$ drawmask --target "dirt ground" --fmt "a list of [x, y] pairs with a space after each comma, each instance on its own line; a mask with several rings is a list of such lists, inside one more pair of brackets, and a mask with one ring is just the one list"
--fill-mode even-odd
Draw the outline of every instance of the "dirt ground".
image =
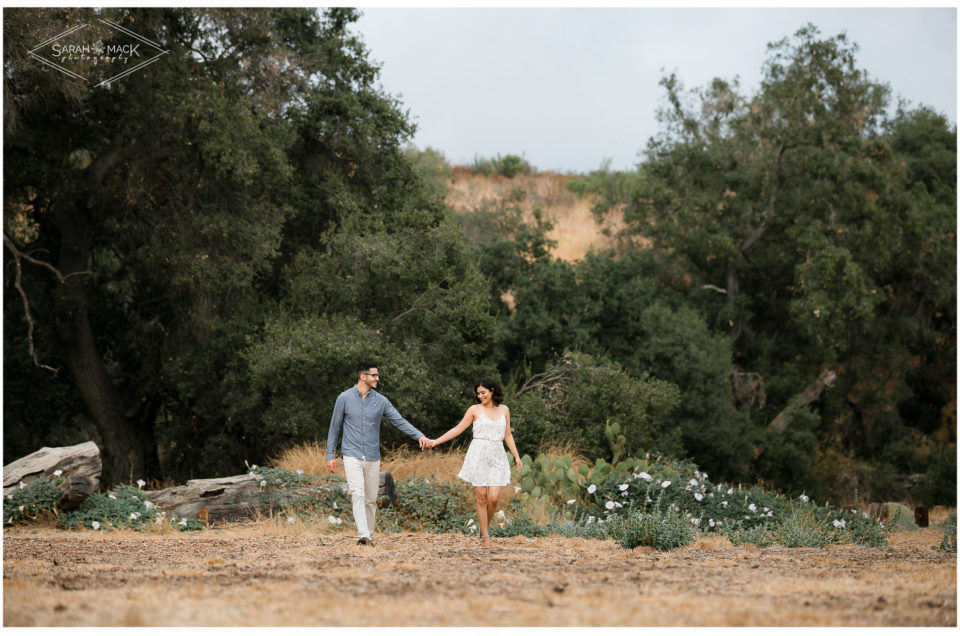
[[819, 549], [735, 547], [722, 538], [706, 538], [689, 547], [662, 554], [646, 548], [625, 551], [611, 541], [555, 538], [494, 538], [494, 550], [481, 550], [474, 539], [463, 535], [399, 534], [377, 536], [375, 548], [357, 546], [350, 533], [323, 535], [309, 531], [269, 534], [255, 528], [230, 527], [199, 532], [158, 534], [126, 532], [69, 531], [23, 527], [3, 531], [4, 626], [702, 626], [957, 626], [957, 556], [934, 549], [944, 534], [936, 529], [895, 533], [886, 548], [835, 546]]

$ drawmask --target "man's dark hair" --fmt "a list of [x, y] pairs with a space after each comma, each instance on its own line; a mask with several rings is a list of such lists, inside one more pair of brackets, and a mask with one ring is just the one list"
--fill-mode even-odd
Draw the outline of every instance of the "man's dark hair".
[[378, 367], [377, 363], [364, 361], [358, 364], [357, 371], [358, 376], [363, 373], [367, 372], [369, 369]]

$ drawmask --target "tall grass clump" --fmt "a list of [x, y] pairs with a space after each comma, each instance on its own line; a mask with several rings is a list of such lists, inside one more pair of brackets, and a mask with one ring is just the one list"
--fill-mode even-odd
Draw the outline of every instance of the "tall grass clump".
[[944, 535], [938, 549], [955, 553], [957, 552], [957, 539], [956, 516], [956, 511], [953, 511], [945, 521], [941, 525], [944, 530]]
[[653, 507], [642, 512], [631, 510], [620, 520], [614, 523], [611, 534], [615, 541], [626, 550], [647, 545], [659, 551], [667, 551], [693, 543], [694, 533], [687, 521], [680, 514], [676, 506], [667, 506], [665, 511], [661, 507], [661, 503], [659, 499]]
[[791, 506], [789, 513], [780, 521], [773, 531], [776, 542], [790, 548], [802, 547], [813, 548], [822, 547], [832, 542], [832, 533], [817, 519], [813, 506], [802, 505], [798, 506]]

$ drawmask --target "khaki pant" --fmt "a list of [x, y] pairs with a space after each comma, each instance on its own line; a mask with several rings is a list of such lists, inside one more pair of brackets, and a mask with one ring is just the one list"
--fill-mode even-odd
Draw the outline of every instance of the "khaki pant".
[[354, 457], [343, 456], [344, 468], [349, 492], [352, 498], [353, 513], [359, 537], [371, 538], [375, 525], [379, 487], [380, 460], [372, 461], [365, 461]]

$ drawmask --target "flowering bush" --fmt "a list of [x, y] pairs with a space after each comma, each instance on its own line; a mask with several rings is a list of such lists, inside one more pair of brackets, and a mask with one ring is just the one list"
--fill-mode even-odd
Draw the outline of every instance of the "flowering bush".
[[57, 474], [52, 480], [41, 476], [27, 485], [20, 481], [19, 488], [4, 497], [3, 508], [3, 522], [5, 526], [30, 518], [34, 518], [43, 511], [52, 511], [59, 500], [62, 493], [57, 487], [64, 479]]
[[115, 494], [94, 493], [85, 499], [77, 510], [62, 514], [59, 519], [61, 525], [72, 530], [82, 526], [94, 529], [101, 529], [111, 526], [117, 528], [143, 529], [156, 522], [165, 520], [162, 514], [151, 502], [147, 501], [146, 494], [139, 488], [120, 483], [115, 490]]

